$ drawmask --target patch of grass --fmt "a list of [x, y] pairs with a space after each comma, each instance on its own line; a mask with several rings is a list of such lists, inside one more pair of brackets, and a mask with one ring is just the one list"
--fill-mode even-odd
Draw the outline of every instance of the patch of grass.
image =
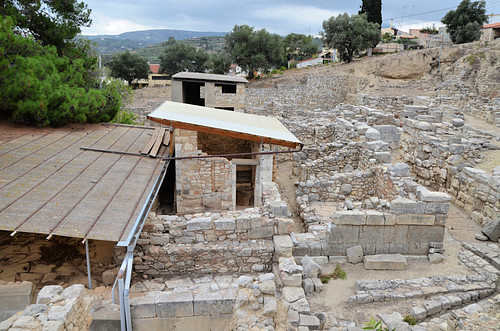
[[330, 278], [330, 276], [323, 276], [322, 278], [321, 276], [321, 281], [323, 284], [327, 284], [329, 282]]
[[486, 56], [484, 52], [479, 53], [471, 54], [463, 59], [463, 62], [468, 63], [472, 65], [476, 63], [481, 59], [485, 59]]
[[341, 264], [337, 264], [335, 268], [335, 269], [331, 275], [330, 275], [332, 279], [343, 279], [343, 280], [347, 278], [347, 276], [345, 270], [339, 265]]
[[410, 315], [406, 315], [403, 320], [403, 321], [407, 323], [411, 326], [413, 326], [417, 324], [417, 322], [415, 318], [416, 317], [414, 317]]

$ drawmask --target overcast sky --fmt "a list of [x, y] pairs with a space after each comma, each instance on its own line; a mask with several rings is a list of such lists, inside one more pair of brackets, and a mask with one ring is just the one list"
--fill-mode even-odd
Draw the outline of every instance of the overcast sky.
[[[247, 24], [258, 29], [264, 28], [271, 33], [276, 33], [284, 36], [292, 32], [316, 35], [322, 30], [322, 21], [342, 13], [355, 14], [359, 9], [362, 0], [262, 0], [240, 1], [216, 0], [132, 0], [111, 1], [105, 0], [83, 0], [92, 11], [92, 27], [82, 29], [82, 34], [119, 34], [125, 32], [152, 29], [171, 29], [219, 32], [230, 32], [235, 25]], [[440, 20], [448, 11], [457, 7], [461, 0], [382, 0], [383, 25], [389, 25], [392, 18], [397, 28], [407, 31], [409, 27], [420, 28], [434, 25], [441, 26]], [[486, 14], [500, 14], [500, 0], [486, 0]], [[500, 21], [500, 16], [490, 17], [490, 23]]]

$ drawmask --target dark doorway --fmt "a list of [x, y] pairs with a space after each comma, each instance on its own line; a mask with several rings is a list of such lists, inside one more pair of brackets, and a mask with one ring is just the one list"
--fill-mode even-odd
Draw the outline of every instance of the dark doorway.
[[205, 99], [201, 97], [201, 87], [204, 86], [204, 83], [192, 82], [184, 82], [182, 83], [183, 89], [183, 103], [184, 103], [201, 106], [205, 106]]
[[255, 171], [255, 166], [247, 165], [236, 165], [236, 205], [244, 207], [254, 207], [254, 193]]
[[165, 178], [158, 194], [158, 214], [164, 215], [175, 214], [176, 210], [175, 205], [175, 160], [170, 160]]

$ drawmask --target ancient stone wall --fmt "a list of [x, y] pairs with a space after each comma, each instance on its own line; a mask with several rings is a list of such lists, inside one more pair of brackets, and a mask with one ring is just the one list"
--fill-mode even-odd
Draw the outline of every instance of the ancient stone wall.
[[[229, 210], [232, 206], [232, 199], [231, 170], [230, 161], [224, 158], [209, 158], [205, 159], [192, 159], [176, 160], [176, 190], [177, 212], [182, 214], [188, 212], [200, 212], [208, 209], [213, 210]], [[176, 156], [192, 156], [201, 155], [202, 153], [198, 148], [197, 132], [193, 131], [175, 129], [175, 142]]]
[[290, 233], [293, 229], [293, 221], [288, 219], [271, 218], [262, 215], [261, 210], [252, 208], [244, 211], [227, 212], [223, 214], [213, 213], [180, 216], [170, 215], [163, 215], [157, 216], [151, 213], [143, 230], [136, 249], [137, 254], [134, 260], [134, 269], [140, 274], [155, 276], [175, 275], [181, 273], [212, 273], [253, 272], [269, 271], [271, 267], [274, 248], [272, 242], [273, 235]]
[[411, 167], [418, 181], [434, 189], [448, 192], [452, 197], [452, 201], [462, 208], [477, 221], [483, 224], [500, 217], [500, 178], [474, 168], [475, 164], [481, 160], [481, 153], [487, 150], [496, 148], [487, 137], [482, 137], [475, 134], [469, 134], [458, 128], [451, 128], [441, 124], [433, 124], [407, 119], [405, 123], [401, 140], [401, 153], [403, 158]]

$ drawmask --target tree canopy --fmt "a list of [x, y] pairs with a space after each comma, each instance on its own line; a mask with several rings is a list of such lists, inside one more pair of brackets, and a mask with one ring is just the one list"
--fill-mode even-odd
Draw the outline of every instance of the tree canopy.
[[121, 106], [121, 86], [116, 83], [107, 84], [101, 89], [97, 89], [96, 81], [85, 66], [88, 61], [87, 57], [70, 58], [66, 56], [59, 56], [55, 46], [42, 46], [31, 37], [24, 37], [14, 32], [14, 20], [9, 17], [0, 16], [0, 115], [10, 118], [14, 122], [38, 126], [56, 126], [63, 125], [69, 122], [98, 122], [111, 120]]
[[324, 32], [321, 32], [324, 43], [329, 47], [337, 49], [340, 60], [347, 62], [351, 62], [354, 56], [359, 54], [366, 49], [375, 45], [380, 41], [380, 30], [378, 24], [374, 23], [368, 21], [365, 14], [348, 16], [347, 12], [336, 17], [332, 17], [323, 22], [323, 26]]
[[291, 60], [293, 59], [299, 61], [309, 58], [318, 53], [318, 47], [313, 41], [311, 36], [307, 36], [302, 34], [290, 33], [285, 37], [283, 41], [285, 54], [287, 60]]
[[175, 42], [166, 47], [164, 53], [160, 57], [160, 72], [164, 73], [170, 76], [182, 71], [199, 72], [204, 72], [209, 56], [206, 52], [180, 42]]
[[377, 23], [380, 27], [382, 23], [382, 1], [380, 0], [362, 0], [362, 4], [358, 13], [359, 14], [366, 14], [368, 22]]
[[149, 66], [146, 60], [139, 56], [126, 51], [126, 52], [118, 54], [112, 57], [109, 66], [111, 73], [112, 77], [124, 79], [128, 83], [129, 87], [134, 79], [148, 79]]
[[254, 28], [247, 25], [235, 25], [232, 31], [226, 35], [226, 50], [230, 55], [233, 61], [247, 71], [250, 78], [252, 78], [255, 71], [261, 70], [266, 72], [274, 66], [279, 66], [282, 62], [284, 58], [282, 37], [275, 34], [270, 34], [264, 29], [254, 31]]
[[476, 1], [472, 2], [469, 0], [462, 0], [456, 10], [451, 10], [445, 15], [441, 21], [443, 23], [447, 26], [447, 31], [453, 43], [460, 44], [479, 40], [480, 36], [480, 29], [484, 23], [488, 21], [485, 11], [485, 1]]
[[81, 31], [80, 27], [84, 26], [88, 27], [91, 23], [90, 15], [91, 11], [84, 3], [76, 0], [4, 0], [0, 2], [0, 15], [5, 16], [10, 16], [13, 20], [16, 32], [20, 33], [26, 36], [30, 35], [44, 46], [51, 45], [55, 46], [60, 56], [68, 49], [74, 49], [74, 39]]

